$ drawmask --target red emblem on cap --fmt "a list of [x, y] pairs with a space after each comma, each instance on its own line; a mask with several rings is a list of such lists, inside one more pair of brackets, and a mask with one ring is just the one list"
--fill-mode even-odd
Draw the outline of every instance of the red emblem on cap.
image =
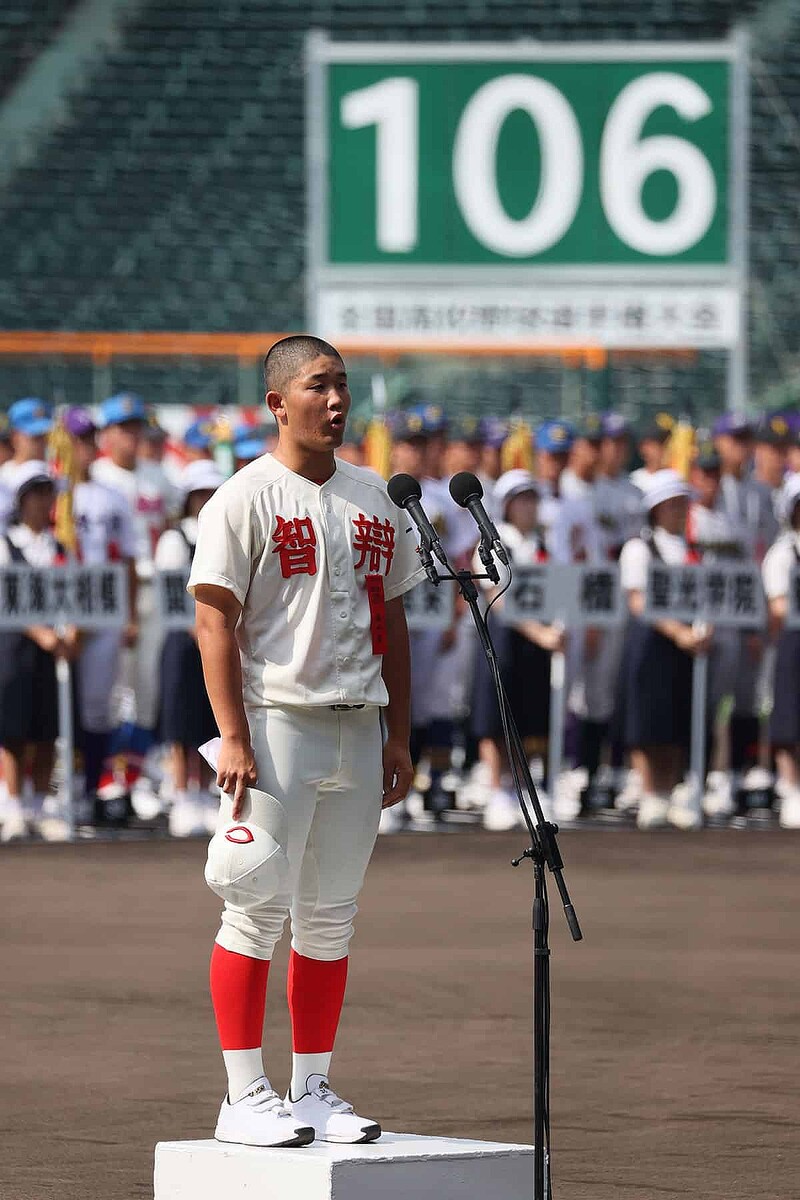
[[250, 829], [245, 826], [233, 826], [226, 832], [225, 836], [227, 840], [235, 844], [245, 845], [254, 841], [253, 835]]

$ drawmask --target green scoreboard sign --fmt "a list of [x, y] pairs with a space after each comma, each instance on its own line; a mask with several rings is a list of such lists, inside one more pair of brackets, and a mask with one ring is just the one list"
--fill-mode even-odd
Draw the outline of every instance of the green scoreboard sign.
[[327, 333], [406, 341], [589, 342], [605, 345], [733, 346], [739, 337], [746, 242], [746, 63], [742, 43], [550, 45], [544, 44], [342, 44], [311, 34], [308, 47], [309, 318]]

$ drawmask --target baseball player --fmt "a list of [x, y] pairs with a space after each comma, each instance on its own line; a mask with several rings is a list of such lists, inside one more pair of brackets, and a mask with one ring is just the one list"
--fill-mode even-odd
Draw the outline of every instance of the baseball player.
[[632, 472], [630, 476], [631, 481], [642, 493], [646, 493], [656, 474], [667, 466], [667, 444], [670, 440], [673, 423], [672, 418], [665, 414], [659, 414], [646, 424], [640, 433], [637, 446], [643, 465]]
[[[350, 1144], [380, 1137], [380, 1125], [359, 1115], [329, 1087], [328, 1072], [343, 1000], [356, 902], [377, 833], [381, 808], [403, 800], [413, 777], [409, 752], [409, 652], [402, 595], [423, 577], [414, 539], [379, 476], [333, 457], [342, 441], [351, 401], [345, 368], [338, 351], [317, 337], [295, 336], [276, 342], [265, 358], [266, 403], [280, 431], [276, 448], [244, 467], [217, 491], [200, 513], [197, 545], [188, 587], [197, 601], [197, 630], [206, 684], [221, 737], [216, 780], [224, 793], [215, 844], [238, 852], [237, 842], [271, 847], [244, 897], [230, 870], [217, 890], [229, 890], [211, 961], [211, 992], [229, 1083], [216, 1128], [217, 1140], [267, 1146], [304, 1144], [314, 1138]], [[292, 930], [288, 991], [294, 1050], [291, 1086], [283, 1101], [264, 1074], [261, 1044], [267, 978], [273, 950], [290, 911]], [[217, 881], [210, 849], [207, 879]]]
[[18, 468], [24, 463], [42, 461], [46, 459], [47, 447], [47, 438], [53, 425], [51, 408], [40, 399], [30, 397], [19, 400], [12, 404], [8, 412], [9, 432], [13, 454], [0, 467], [0, 481], [7, 487], [14, 489], [14, 478]]
[[83, 634], [76, 669], [76, 677], [80, 724], [80, 743], [84, 758], [85, 794], [93, 803], [95, 822], [102, 822], [107, 814], [96, 795], [109, 745], [112, 728], [111, 695], [119, 674], [121, 646], [133, 647], [137, 641], [136, 598], [137, 585], [135, 565], [136, 541], [131, 508], [123, 494], [91, 477], [91, 470], [96, 458], [96, 426], [88, 411], [74, 407], [63, 413], [62, 424], [70, 439], [76, 467], [76, 480], [72, 493], [72, 508], [80, 560], [87, 565], [121, 562], [127, 565], [129, 616], [124, 630], [99, 630]]

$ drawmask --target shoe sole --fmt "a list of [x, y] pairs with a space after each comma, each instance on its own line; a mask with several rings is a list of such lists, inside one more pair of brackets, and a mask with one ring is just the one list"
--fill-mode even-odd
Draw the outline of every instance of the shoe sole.
[[333, 1144], [360, 1144], [369, 1143], [377, 1140], [381, 1137], [382, 1131], [380, 1126], [376, 1124], [367, 1127], [362, 1131], [362, 1135], [357, 1138], [333, 1137], [321, 1138], [320, 1140]]
[[241, 1138], [222, 1137], [215, 1131], [215, 1140], [225, 1144], [239, 1144], [265, 1148], [280, 1148], [305, 1146], [311, 1144], [315, 1139], [316, 1135], [314, 1129], [310, 1127], [304, 1127], [298, 1131], [296, 1135], [290, 1139], [275, 1143], [264, 1143]]

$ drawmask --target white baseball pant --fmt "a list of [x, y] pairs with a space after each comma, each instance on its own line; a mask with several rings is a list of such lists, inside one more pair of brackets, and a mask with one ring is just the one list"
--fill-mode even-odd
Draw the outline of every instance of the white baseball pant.
[[[226, 902], [216, 941], [227, 950], [255, 958], [269, 960], [290, 913], [293, 949], [302, 956], [330, 962], [347, 956], [359, 894], [376, 839], [382, 801], [382, 733], [378, 708], [337, 711], [326, 707], [268, 708], [248, 712], [248, 718], [258, 774], [257, 788], [273, 796], [284, 807], [287, 819], [289, 875], [285, 891], [260, 907], [244, 910]], [[232, 800], [225, 794], [222, 799], [218, 829], [231, 822]], [[257, 800], [251, 812], [243, 811], [243, 818], [260, 824]]]

